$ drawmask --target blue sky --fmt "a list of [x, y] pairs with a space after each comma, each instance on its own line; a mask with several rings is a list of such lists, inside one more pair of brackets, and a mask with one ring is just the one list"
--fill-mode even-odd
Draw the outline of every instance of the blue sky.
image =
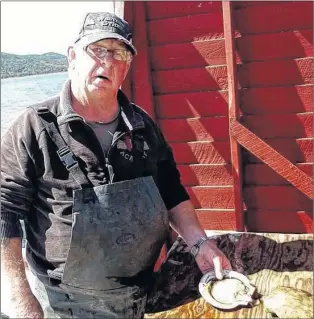
[[54, 52], [66, 54], [67, 48], [76, 37], [80, 29], [80, 25], [84, 17], [87, 12], [108, 11], [113, 12], [113, 1], [108, 2], [104, 1], [94, 2], [68, 2], [1, 2], [1, 52], [20, 54], [39, 54], [49, 52]]

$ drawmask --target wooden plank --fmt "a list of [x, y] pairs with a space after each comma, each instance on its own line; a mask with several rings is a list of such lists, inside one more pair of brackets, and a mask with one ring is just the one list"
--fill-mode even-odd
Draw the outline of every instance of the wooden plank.
[[219, 142], [216, 141], [212, 142], [200, 142], [178, 143], [169, 143], [172, 148], [174, 155], [177, 164], [224, 164], [230, 162], [230, 147], [228, 141]]
[[[288, 138], [286, 139], [273, 139], [267, 140], [267, 143], [278, 152], [292, 163], [313, 163], [313, 138], [297, 139], [292, 139]], [[244, 149], [244, 161], [247, 163], [259, 163], [262, 161], [251, 153]]]
[[221, 1], [185, 1], [184, 5], [180, 5], [177, 1], [165, 1], [161, 2], [157, 1], [147, 1], [148, 12], [148, 18], [149, 20], [165, 18], [176, 17], [205, 13], [216, 11], [221, 11]]
[[231, 168], [231, 165], [221, 165], [199, 164], [195, 164], [193, 165], [179, 165], [177, 166], [180, 172], [181, 176], [181, 180], [184, 186], [233, 186], [233, 180]]
[[313, 78], [313, 58], [305, 58], [301, 59], [258, 62], [254, 62], [247, 64], [239, 65], [239, 83], [241, 87], [263, 87], [276, 86], [293, 85], [312, 84]]
[[190, 69], [186, 69], [163, 71], [158, 71], [152, 72], [152, 77], [154, 90], [155, 94], [177, 93], [199, 91], [218, 90], [227, 89], [228, 85], [227, 80], [227, 70], [225, 66], [219, 66], [215, 67], [197, 68]]
[[241, 109], [246, 114], [274, 114], [295, 113], [312, 112], [313, 98], [313, 85], [303, 85], [301, 86], [283, 87], [261, 88], [246, 89], [240, 90]]
[[202, 208], [207, 209], [234, 209], [234, 196], [233, 187], [228, 186], [224, 187], [213, 187], [198, 186], [194, 187], [187, 187], [186, 189], [196, 209]]
[[313, 1], [291, 2], [285, 1], [275, 5], [269, 4], [261, 6], [256, 6], [240, 9], [235, 12], [238, 31], [243, 34], [266, 33], [287, 31], [290, 30], [311, 29], [313, 24]]
[[152, 64], [154, 70], [161, 70], [185, 68], [204, 67], [208, 65], [217, 65], [226, 64], [224, 41], [222, 38], [221, 40], [201, 41], [188, 43], [170, 44], [150, 47], [150, 52]]
[[175, 17], [166, 19], [154, 20], [148, 22], [149, 37], [150, 45], [154, 45], [174, 43], [190, 42], [195, 41], [200, 41], [223, 38], [223, 24], [221, 12], [214, 12], [212, 13], [198, 14], [182, 17]]
[[[226, 59], [228, 74], [229, 105], [229, 122], [235, 120], [239, 120], [240, 116], [237, 82], [237, 70], [235, 53], [234, 26], [234, 17], [232, 5], [232, 2], [228, 1], [224, 1], [222, 5], [223, 9], [224, 30], [226, 54]], [[236, 139], [230, 134], [231, 161], [233, 184], [236, 218], [236, 227], [238, 231], [244, 231], [245, 229], [243, 210], [242, 181], [242, 167], [241, 162], [242, 160], [239, 145]]]
[[197, 209], [195, 211], [200, 222], [202, 226], [205, 230], [230, 230], [235, 231], [236, 229], [236, 218], [234, 210], [226, 211], [228, 210], [221, 210], [221, 211], [206, 209]]
[[[249, 164], [244, 166], [244, 184], [247, 185], [289, 185], [289, 182], [274, 171], [270, 167], [265, 164]], [[313, 164], [306, 164], [297, 164], [296, 166], [305, 173], [310, 176], [313, 176]], [[198, 180], [202, 181], [201, 176]], [[198, 176], [197, 173], [196, 171], [195, 175]], [[186, 176], [184, 180], [187, 180]], [[189, 178], [192, 179], [192, 177]], [[191, 174], [193, 177], [192, 173]]]
[[313, 212], [297, 211], [263, 211], [259, 210], [255, 211], [252, 210], [247, 214], [246, 219], [247, 223], [248, 231], [257, 232], [261, 232], [296, 233], [313, 233]]
[[242, 62], [263, 61], [273, 59], [285, 59], [289, 58], [294, 59], [298, 58], [311, 57], [313, 56], [313, 30], [293, 30], [295, 31], [290, 31], [271, 34], [263, 34], [248, 36], [244, 36], [236, 39], [238, 54]]
[[228, 131], [228, 118], [224, 117], [215, 117], [211, 118], [199, 118], [181, 119], [159, 120], [158, 122], [168, 142], [179, 142], [202, 141], [214, 141], [228, 139], [229, 136]]
[[255, 210], [273, 210], [296, 211], [312, 211], [312, 200], [304, 194], [299, 191], [295, 188], [291, 186], [251, 186], [244, 188], [243, 193], [244, 200], [248, 211]]
[[227, 105], [228, 91], [210, 91], [208, 92], [186, 93], [179, 94], [161, 95], [156, 95], [155, 98], [156, 114], [158, 118], [182, 118], [197, 117], [220, 116], [227, 116], [228, 112], [228, 103]]
[[146, 18], [146, 14], [145, 10], [146, 2], [135, 1], [134, 4], [134, 30], [136, 30], [136, 35], [134, 41], [135, 47], [137, 48], [138, 56], [134, 59], [132, 72], [133, 96], [134, 102], [142, 107], [154, 120], [155, 114], [153, 102], [151, 80], [151, 73], [150, 60], [149, 56], [147, 39]]
[[307, 137], [311, 138], [313, 135], [313, 113], [305, 113], [303, 114], [294, 114], [272, 115], [259, 115], [257, 116], [253, 115], [243, 116], [242, 123], [250, 130], [261, 138], [283, 138], [281, 137], [290, 138], [302, 138]]
[[276, 172], [287, 180], [299, 190], [303, 193], [310, 198], [313, 198], [312, 190], [312, 186], [313, 182], [311, 177], [310, 177], [298, 168], [279, 153], [277, 152], [262, 140], [237, 121], [234, 121], [230, 128], [230, 132], [237, 140], [240, 144], [272, 168]]

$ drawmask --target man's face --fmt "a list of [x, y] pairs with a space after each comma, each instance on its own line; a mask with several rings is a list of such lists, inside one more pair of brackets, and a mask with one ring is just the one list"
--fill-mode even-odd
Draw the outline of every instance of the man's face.
[[[83, 91], [87, 96], [106, 93], [116, 94], [125, 78], [130, 67], [132, 55], [127, 49], [123, 42], [113, 39], [106, 39], [91, 44], [85, 48], [77, 47], [71, 52], [71, 49], [69, 52], [70, 70], [73, 67], [70, 73], [70, 77], [73, 83], [75, 82], [76, 87], [84, 94]], [[114, 50], [123, 50], [121, 51], [112, 51]], [[107, 48], [109, 52], [105, 52]]]

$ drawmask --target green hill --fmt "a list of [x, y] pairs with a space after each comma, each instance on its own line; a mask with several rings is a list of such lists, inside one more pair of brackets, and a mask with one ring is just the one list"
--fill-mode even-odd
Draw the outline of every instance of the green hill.
[[47, 53], [39, 55], [35, 54], [27, 55], [18, 55], [1, 52], [1, 78], [15, 77], [22, 76], [38, 74], [42, 74], [60, 72], [66, 72], [68, 64], [66, 56], [56, 53]]

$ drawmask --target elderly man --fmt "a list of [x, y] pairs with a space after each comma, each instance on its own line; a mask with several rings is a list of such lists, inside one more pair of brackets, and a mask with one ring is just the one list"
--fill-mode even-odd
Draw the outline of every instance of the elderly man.
[[[219, 278], [222, 268], [230, 268], [230, 263], [223, 253], [207, 238], [196, 217], [193, 207], [183, 186], [171, 150], [158, 127], [141, 108], [129, 102], [120, 89], [137, 51], [131, 41], [132, 34], [129, 24], [112, 13], [88, 13], [78, 38], [68, 50], [69, 79], [65, 84], [60, 95], [28, 108], [13, 124], [3, 137], [1, 154], [2, 168], [2, 206], [1, 225], [2, 247], [2, 271], [9, 280], [11, 301], [15, 317], [42, 318], [47, 309], [49, 317], [101, 318], [142, 318], [145, 311], [146, 296], [154, 265], [169, 231], [169, 225], [181, 236], [191, 248], [201, 272], [213, 268]], [[26, 256], [30, 268], [36, 279], [37, 286], [32, 290], [25, 274], [21, 251], [21, 239], [22, 235], [19, 219], [24, 219], [27, 239]]]

